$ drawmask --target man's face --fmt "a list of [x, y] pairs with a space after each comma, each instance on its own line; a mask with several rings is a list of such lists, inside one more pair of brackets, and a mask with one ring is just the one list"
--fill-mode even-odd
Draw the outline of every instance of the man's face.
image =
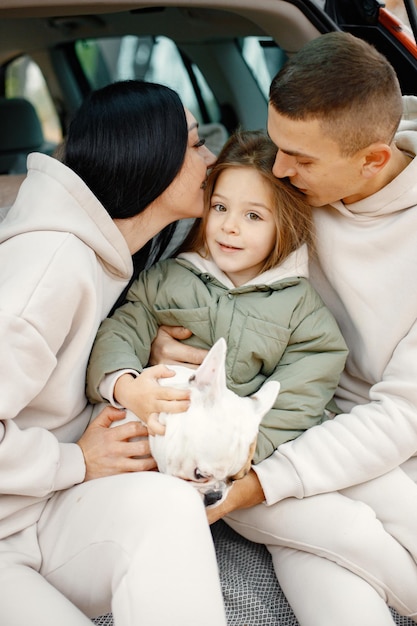
[[272, 170], [275, 176], [279, 178], [288, 177], [291, 183], [301, 191], [312, 206], [318, 207], [341, 200], [348, 204], [359, 200], [368, 195], [365, 191], [366, 182], [362, 175], [363, 153], [361, 152], [349, 157], [341, 156], [338, 144], [322, 132], [318, 120], [293, 120], [279, 113], [269, 104], [268, 121], [268, 134], [278, 148], [276, 159]]

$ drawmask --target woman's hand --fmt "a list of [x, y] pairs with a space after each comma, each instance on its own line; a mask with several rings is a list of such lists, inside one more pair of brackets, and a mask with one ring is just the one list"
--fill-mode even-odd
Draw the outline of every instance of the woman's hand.
[[151, 347], [151, 352], [149, 360], [149, 364], [153, 365], [160, 364], [166, 364], [181, 365], [196, 369], [202, 362], [208, 351], [180, 343], [192, 335], [191, 331], [181, 326], [160, 326], [156, 337]]
[[158, 422], [157, 415], [162, 412], [175, 413], [185, 412], [190, 406], [190, 390], [159, 385], [158, 379], [171, 377], [175, 376], [175, 372], [164, 365], [159, 365], [147, 368], [135, 377], [130, 374], [124, 374], [118, 378], [114, 388], [114, 398], [118, 403], [132, 412], [148, 425], [149, 433], [163, 435], [165, 431], [164, 426]]
[[248, 474], [241, 479], [235, 481], [228, 493], [226, 499], [216, 506], [207, 508], [206, 512], [209, 524], [212, 524], [235, 510], [243, 508], [249, 508], [258, 504], [262, 503], [265, 499], [264, 493], [256, 473], [252, 469]]
[[[78, 442], [83, 453], [86, 467], [85, 481], [107, 476], [129, 472], [156, 470], [156, 463], [151, 454], [149, 444], [147, 428], [138, 421], [132, 421], [114, 428], [110, 428], [111, 424], [125, 418], [125, 411], [109, 406], [104, 408], [86, 430]], [[141, 437], [140, 441], [130, 441], [131, 438]]]

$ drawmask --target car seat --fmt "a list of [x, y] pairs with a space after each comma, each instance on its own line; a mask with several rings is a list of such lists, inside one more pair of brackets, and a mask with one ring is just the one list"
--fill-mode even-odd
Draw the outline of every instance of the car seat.
[[45, 141], [40, 121], [33, 105], [27, 100], [23, 98], [8, 98], [0, 97], [0, 174], [19, 174], [26, 173], [26, 160], [28, 153], [37, 151], [52, 155], [56, 145]]

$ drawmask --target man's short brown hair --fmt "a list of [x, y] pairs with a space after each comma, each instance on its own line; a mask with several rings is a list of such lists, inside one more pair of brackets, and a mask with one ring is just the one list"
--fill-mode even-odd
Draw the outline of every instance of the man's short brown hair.
[[389, 145], [392, 141], [402, 114], [401, 90], [394, 69], [385, 57], [372, 46], [348, 33], [332, 32], [312, 40], [293, 56], [273, 79], [270, 90], [270, 104], [280, 114], [295, 120], [318, 119], [324, 132], [339, 144], [341, 153], [345, 156], [351, 155], [373, 143], [381, 141]]

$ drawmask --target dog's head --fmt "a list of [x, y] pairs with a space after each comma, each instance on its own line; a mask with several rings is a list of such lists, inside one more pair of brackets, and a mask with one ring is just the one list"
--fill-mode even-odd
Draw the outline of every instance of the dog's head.
[[279, 382], [267, 382], [251, 397], [240, 397], [226, 387], [225, 363], [226, 351], [226, 342], [222, 337], [214, 345], [199, 368], [194, 371], [184, 367], [170, 367], [176, 371], [176, 378], [161, 379], [160, 383], [172, 386], [177, 380], [179, 385], [189, 387], [191, 391], [190, 407], [185, 413], [175, 414], [161, 413], [159, 419], [166, 427], [165, 435], [151, 437], [151, 449], [160, 471], [189, 481], [196, 486], [204, 498], [206, 506], [217, 504], [224, 498], [232, 482], [242, 477], [249, 471], [255, 447], [259, 423], [272, 406], [279, 392]]

